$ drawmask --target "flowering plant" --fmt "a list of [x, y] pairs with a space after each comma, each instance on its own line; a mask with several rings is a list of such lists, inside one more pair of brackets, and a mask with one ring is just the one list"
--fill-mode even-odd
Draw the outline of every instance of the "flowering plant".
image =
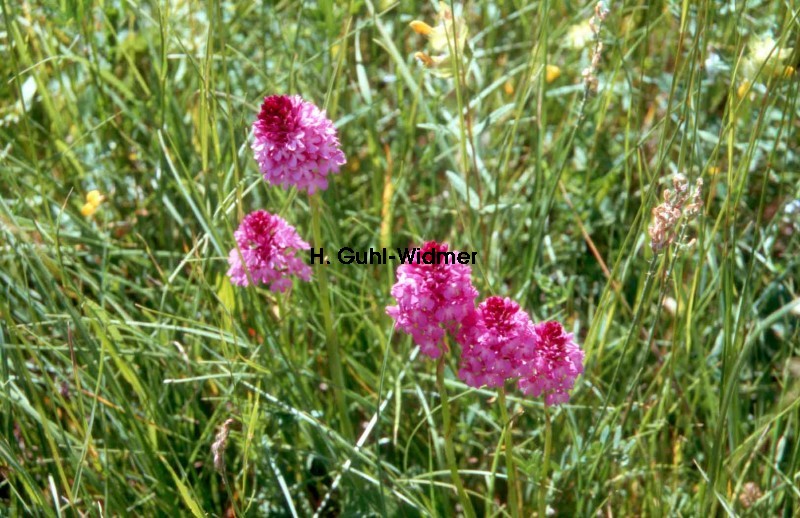
[[336, 129], [333, 124], [318, 107], [298, 96], [273, 95], [265, 98], [257, 119], [253, 124], [255, 138], [251, 146], [265, 180], [273, 184], [279, 184], [284, 188], [294, 186], [311, 194], [318, 190], [325, 190], [328, 186], [327, 175], [339, 172], [339, 167], [346, 162], [345, 154], [341, 151]]
[[230, 277], [233, 284], [247, 287], [251, 282], [267, 284], [272, 291], [281, 292], [291, 286], [291, 275], [295, 275], [307, 282], [311, 276], [311, 268], [296, 256], [297, 251], [310, 249], [310, 245], [301, 239], [294, 228], [281, 218], [263, 210], [257, 210], [247, 215], [234, 234], [238, 245], [230, 251], [228, 259], [230, 268], [227, 273]]

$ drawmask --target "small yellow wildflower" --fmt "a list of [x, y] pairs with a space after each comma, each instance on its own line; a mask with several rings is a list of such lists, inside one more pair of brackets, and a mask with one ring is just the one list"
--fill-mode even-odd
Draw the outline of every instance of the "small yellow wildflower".
[[463, 59], [468, 29], [464, 17], [454, 17], [450, 7], [444, 2], [440, 2], [437, 23], [433, 27], [420, 20], [414, 20], [409, 24], [411, 29], [416, 33], [427, 37], [431, 54], [420, 52], [415, 53], [415, 57], [419, 60], [436, 75], [443, 77], [448, 77], [452, 75], [452, 62], [450, 58], [452, 53]]
[[86, 194], [86, 203], [82, 206], [81, 210], [81, 214], [85, 217], [89, 217], [93, 215], [99, 207], [105, 198], [101, 195], [100, 191], [96, 190], [92, 190]]
[[424, 22], [419, 20], [415, 20], [410, 23], [410, 26], [416, 33], [427, 36], [431, 34], [434, 30], [431, 26]]
[[511, 80], [507, 80], [504, 85], [504, 90], [507, 95], [513, 95], [514, 91], [515, 91], [514, 86]]
[[95, 212], [97, 208], [98, 207], [88, 202], [83, 205], [81, 209], [81, 213], [84, 217], [88, 217], [93, 215]]
[[744, 80], [740, 85], [737, 90], [737, 96], [741, 99], [745, 97], [750, 88], [750, 81], [746, 80]]
[[546, 65], [545, 78], [547, 83], [551, 83], [557, 79], [561, 76], [561, 70], [557, 65]]
[[99, 190], [93, 190], [86, 194], [86, 198], [87, 202], [95, 206], [96, 207], [100, 205], [105, 198], [100, 194]]

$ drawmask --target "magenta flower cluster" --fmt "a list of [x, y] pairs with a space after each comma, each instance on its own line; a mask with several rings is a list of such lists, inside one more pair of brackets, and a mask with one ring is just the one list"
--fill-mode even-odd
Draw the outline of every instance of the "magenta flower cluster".
[[339, 142], [336, 129], [333, 124], [318, 107], [298, 96], [273, 95], [265, 98], [257, 119], [253, 124], [254, 138], [252, 148], [265, 180], [273, 184], [278, 184], [285, 188], [294, 186], [311, 194], [318, 190], [325, 190], [328, 186], [327, 176], [332, 173], [338, 173], [340, 166], [346, 162], [345, 155], [339, 148]]
[[230, 267], [228, 271], [232, 283], [241, 286], [248, 286], [251, 282], [267, 284], [272, 291], [282, 292], [291, 286], [291, 275], [295, 275], [307, 281], [311, 278], [311, 268], [295, 255], [300, 250], [306, 250], [310, 248], [309, 244], [302, 240], [293, 227], [280, 217], [263, 210], [256, 210], [245, 217], [234, 234], [238, 246], [230, 251], [228, 259]]
[[519, 308], [518, 304], [509, 299], [493, 296], [481, 303], [465, 324], [457, 339], [462, 348], [460, 362], [459, 376], [467, 385], [478, 388], [485, 385], [491, 387], [502, 387], [507, 379], [522, 377], [525, 360], [532, 357], [536, 352], [537, 341], [532, 322], [527, 314]]
[[[258, 116], [253, 124], [254, 136], [252, 147], [261, 172], [266, 181], [287, 188], [292, 185], [309, 194], [328, 188], [328, 174], [337, 173], [346, 160], [340, 146], [336, 130], [332, 123], [319, 108], [297, 96], [274, 95], [265, 97]], [[290, 287], [294, 275], [305, 281], [311, 280], [311, 268], [295, 255], [310, 248], [291, 225], [278, 216], [263, 210], [258, 210], [247, 215], [234, 234], [238, 246], [231, 250], [228, 257], [229, 269], [227, 273], [233, 284], [245, 286], [262, 283], [268, 285], [271, 291], [284, 291]]]
[[572, 333], [566, 333], [561, 324], [555, 321], [548, 321], [536, 325], [535, 330], [538, 342], [535, 353], [526, 364], [519, 382], [519, 387], [524, 394], [536, 396], [545, 395], [545, 402], [549, 405], [560, 404], [568, 401], [569, 395], [568, 391], [573, 387], [576, 379], [583, 371], [584, 353], [574, 341]]
[[[474, 301], [478, 294], [471, 282], [471, 270], [468, 265], [456, 264], [430, 264], [409, 262], [398, 267], [396, 284], [392, 288], [391, 293], [397, 301], [397, 305], [387, 307], [386, 311], [396, 322], [396, 328], [412, 336], [422, 353], [437, 359], [443, 352], [442, 344], [446, 331], [453, 333], [457, 332], [460, 324], [474, 309]], [[440, 252], [448, 251], [448, 245], [431, 241], [423, 244], [420, 255], [432, 250]]]
[[[558, 322], [552, 321], [534, 324], [528, 315], [511, 299], [491, 296], [475, 308], [473, 304], [478, 292], [471, 284], [471, 268], [467, 265], [438, 263], [428, 264], [406, 263], [397, 268], [397, 281], [391, 292], [398, 302], [397, 306], [389, 306], [386, 311], [395, 321], [396, 328], [410, 335], [423, 353], [433, 358], [439, 358], [443, 351], [442, 343], [446, 332], [452, 333], [461, 347], [459, 377], [469, 386], [477, 388], [485, 386], [499, 388], [509, 380], [516, 380], [521, 391], [527, 395], [544, 396], [546, 405], [566, 403], [577, 376], [583, 372], [584, 353]], [[423, 252], [432, 249], [447, 251], [447, 245], [429, 241], [423, 247]]]

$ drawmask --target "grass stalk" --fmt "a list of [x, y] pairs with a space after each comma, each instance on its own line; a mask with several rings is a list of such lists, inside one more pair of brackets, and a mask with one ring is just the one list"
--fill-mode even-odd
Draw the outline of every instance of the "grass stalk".
[[518, 496], [518, 485], [515, 461], [513, 451], [513, 441], [511, 431], [512, 423], [508, 415], [506, 404], [505, 387], [502, 387], [498, 394], [498, 403], [500, 408], [501, 416], [505, 428], [504, 433], [505, 453], [506, 465], [508, 473], [508, 494], [507, 499], [510, 512], [513, 518], [519, 517], [521, 511], [520, 506], [521, 502]]
[[[349, 440], [353, 440], [354, 436], [352, 425], [348, 416], [346, 398], [346, 389], [337, 332], [334, 327], [334, 319], [329, 297], [329, 290], [326, 265], [321, 265], [319, 269], [318, 280], [319, 285], [320, 301], [323, 316], [326, 340], [325, 341], [330, 376], [334, 386], [333, 390], [340, 421], [340, 428], [344, 437]], [[319, 195], [312, 195], [310, 199], [312, 214], [312, 229], [315, 245], [322, 247], [321, 224], [321, 208]]]
[[475, 518], [475, 513], [470, 500], [464, 489], [455, 455], [452, 437], [452, 426], [448, 396], [444, 381], [444, 354], [437, 363], [436, 377], [437, 387], [440, 395], [441, 401], [443, 425], [443, 434], [446, 460], [450, 471], [453, 484], [455, 485], [458, 497], [465, 514], [469, 518]]
[[538, 505], [539, 517], [542, 518], [546, 516], [548, 483], [548, 476], [550, 457], [552, 445], [552, 440], [551, 419], [547, 405], [543, 405], [545, 421], [545, 439], [542, 466], [541, 469], [539, 493]]

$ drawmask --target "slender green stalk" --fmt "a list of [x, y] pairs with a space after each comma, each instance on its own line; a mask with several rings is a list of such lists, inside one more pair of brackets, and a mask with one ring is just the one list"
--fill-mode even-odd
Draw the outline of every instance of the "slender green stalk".
[[539, 517], [542, 518], [546, 516], [547, 501], [548, 471], [552, 442], [551, 421], [547, 405], [544, 406], [545, 426], [545, 441], [540, 481], [539, 503]]
[[465, 515], [469, 518], [475, 518], [475, 512], [463, 486], [456, 461], [452, 438], [452, 426], [449, 405], [449, 401], [444, 381], [444, 356], [442, 356], [437, 364], [436, 380], [441, 399], [441, 403], [443, 420], [443, 434], [445, 445], [445, 451], [446, 459], [451, 475], [452, 480], [456, 488], [459, 500], [464, 510]]
[[[329, 298], [327, 273], [322, 265], [318, 277], [322, 310], [326, 337], [325, 341], [327, 352], [330, 375], [334, 385], [334, 395], [338, 409], [342, 432], [345, 438], [352, 440], [354, 436], [351, 423], [348, 417], [345, 391], [346, 389], [342, 367], [342, 362], [339, 349], [338, 338], [334, 328], [332, 311]], [[322, 247], [321, 228], [320, 222], [321, 216], [321, 209], [318, 196], [311, 196], [310, 201], [312, 212], [312, 228], [315, 244]]]
[[[460, 136], [459, 141], [466, 192], [467, 205], [471, 207], [472, 202], [470, 198], [470, 170], [469, 155], [467, 149], [467, 137], [466, 124], [464, 112], [464, 101], [462, 93], [462, 88], [465, 83], [465, 79], [461, 65], [461, 53], [464, 49], [458, 48], [458, 28], [455, 15], [453, 15], [451, 21], [451, 28], [452, 34], [448, 36], [447, 41], [449, 52], [453, 55], [452, 64], [456, 97], [459, 116], [459, 126]], [[451, 0], [450, 5], [451, 12], [454, 12], [454, 2]], [[479, 185], [479, 177], [476, 183]]]
[[508, 494], [507, 498], [508, 504], [512, 517], [516, 518], [520, 516], [520, 499], [518, 498], [517, 487], [516, 467], [513, 454], [513, 443], [511, 433], [511, 428], [512, 424], [509, 418], [506, 406], [505, 389], [504, 387], [499, 390], [498, 402], [500, 407], [501, 417], [505, 427], [504, 435], [505, 447], [505, 456], [508, 475]]

